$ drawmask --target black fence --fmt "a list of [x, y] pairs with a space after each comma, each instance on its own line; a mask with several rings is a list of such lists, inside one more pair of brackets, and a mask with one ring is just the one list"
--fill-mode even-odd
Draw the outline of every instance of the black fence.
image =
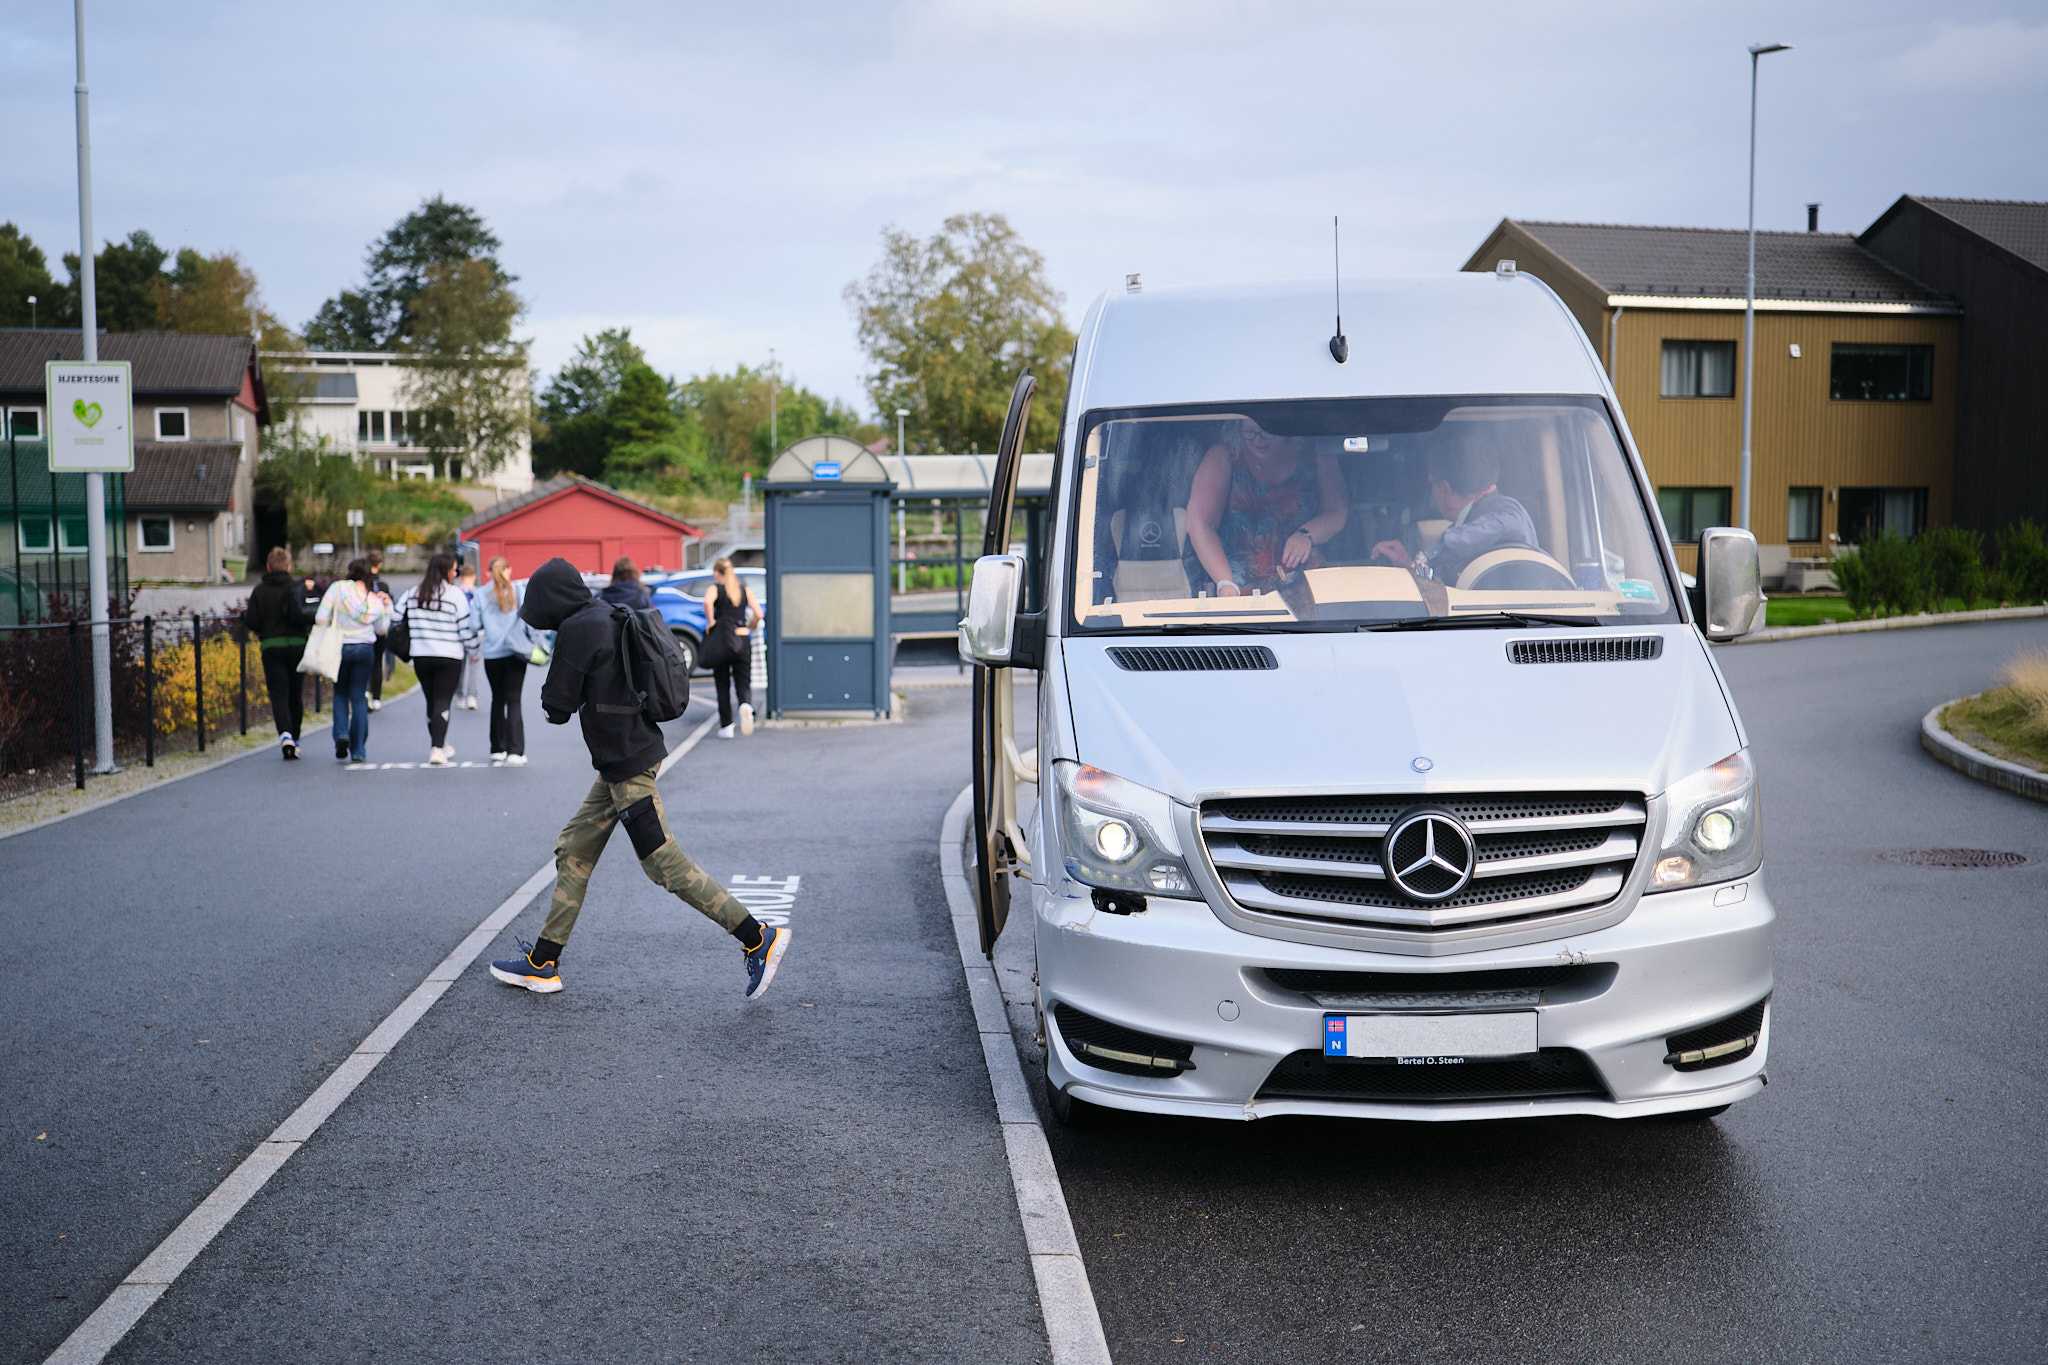
[[[109, 657], [115, 758], [118, 766], [154, 766], [161, 756], [203, 751], [223, 737], [268, 729], [272, 722], [260, 648], [231, 614], [120, 618], [110, 622]], [[84, 790], [96, 757], [91, 625], [81, 617], [20, 626], [0, 626], [0, 801], [65, 784]], [[309, 714], [326, 709], [330, 690], [318, 674], [296, 675], [306, 694]]]

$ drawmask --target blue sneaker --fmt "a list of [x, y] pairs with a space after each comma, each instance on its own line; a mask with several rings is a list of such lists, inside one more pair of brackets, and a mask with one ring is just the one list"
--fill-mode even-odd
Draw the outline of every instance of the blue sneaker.
[[502, 983], [538, 993], [555, 993], [564, 989], [556, 961], [537, 965], [531, 960], [532, 945], [524, 940], [517, 940], [525, 956], [493, 961], [490, 965], [491, 975]]
[[762, 941], [755, 949], [743, 952], [748, 980], [745, 994], [747, 999], [757, 998], [765, 992], [772, 981], [790, 942], [790, 931], [787, 927], [764, 926]]

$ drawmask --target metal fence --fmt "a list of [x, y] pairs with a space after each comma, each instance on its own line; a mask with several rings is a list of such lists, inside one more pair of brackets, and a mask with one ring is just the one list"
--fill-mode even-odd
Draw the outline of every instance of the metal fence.
[[[196, 615], [119, 618], [110, 623], [110, 675], [116, 764], [154, 766], [161, 756], [205, 751], [223, 736], [268, 728], [271, 719], [259, 643], [245, 634], [236, 615]], [[65, 784], [85, 790], [94, 749], [91, 626], [82, 616], [30, 625], [0, 627], [0, 801]], [[308, 714], [325, 709], [328, 691], [318, 675], [294, 675], [307, 690]]]

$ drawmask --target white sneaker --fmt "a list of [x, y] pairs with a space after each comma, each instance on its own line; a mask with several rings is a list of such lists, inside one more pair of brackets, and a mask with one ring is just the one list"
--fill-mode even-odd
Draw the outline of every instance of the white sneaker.
[[509, 754], [505, 760], [506, 766], [517, 767], [527, 766], [528, 760], [525, 754]]
[[367, 702], [368, 711], [375, 712], [381, 709], [381, 700], [372, 696]]
[[478, 709], [478, 701], [476, 697], [472, 696], [464, 699], [463, 704], [464, 708], [473, 711]]
[[754, 711], [750, 703], [739, 706], [739, 725], [740, 733], [744, 736], [749, 736], [753, 733], [755, 724]]
[[720, 728], [719, 735], [720, 739], [730, 740], [735, 738], [735, 727], [729, 724]]
[[505, 764], [508, 758], [508, 754], [503, 751], [496, 751], [490, 754], [490, 760], [493, 766], [498, 766]]
[[293, 735], [289, 733], [280, 733], [278, 740], [279, 747], [291, 747], [295, 746], [297, 741]]
[[427, 766], [440, 767], [446, 767], [450, 763], [446, 749], [437, 748], [431, 748], [427, 762]]

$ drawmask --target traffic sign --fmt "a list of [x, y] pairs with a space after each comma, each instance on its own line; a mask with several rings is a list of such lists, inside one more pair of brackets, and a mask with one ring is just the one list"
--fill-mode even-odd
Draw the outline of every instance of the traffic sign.
[[46, 395], [49, 418], [49, 468], [54, 472], [129, 473], [134, 469], [130, 364], [126, 361], [99, 362], [51, 361], [46, 363]]

